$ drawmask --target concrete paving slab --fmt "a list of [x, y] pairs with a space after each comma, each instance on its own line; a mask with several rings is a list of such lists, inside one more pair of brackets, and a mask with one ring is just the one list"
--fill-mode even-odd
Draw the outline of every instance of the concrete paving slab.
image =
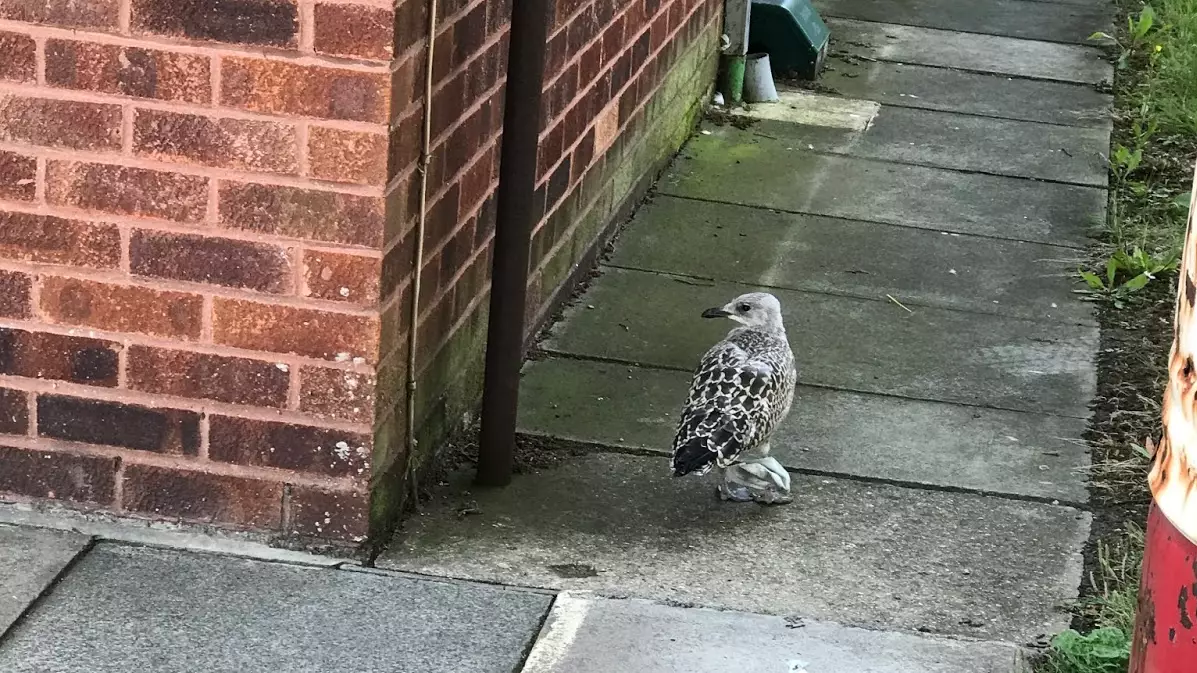
[[676, 603], [836, 621], [852, 626], [943, 633], [1022, 642], [1067, 627], [1070, 617], [1056, 605], [1074, 596], [1081, 577], [1081, 549], [1089, 527], [1089, 515], [1070, 508], [987, 497], [797, 476], [792, 481], [796, 501], [781, 507], [731, 506], [716, 499], [713, 480], [669, 478], [667, 459], [593, 453], [536, 475], [518, 476], [507, 489], [466, 492], [473, 474], [455, 476], [456, 489], [432, 501], [423, 516], [414, 517], [379, 563], [383, 567], [438, 575], [669, 601]]
[[348, 673], [403, 671], [508, 673], [518, 666], [548, 607], [549, 597], [525, 592], [456, 583], [425, 581], [175, 551], [101, 544], [77, 564], [68, 578], [13, 631], [0, 650], [0, 669], [8, 673], [189, 673], [195, 671], [229, 672]]
[[[800, 386], [789, 418], [775, 432], [772, 454], [789, 469], [940, 487], [1085, 503], [1088, 497], [1083, 469], [1089, 465], [1088, 451], [1082, 437], [1087, 425], [1083, 420], [1057, 416], [997, 410]], [[552, 358], [527, 364], [521, 385], [520, 432], [630, 450], [669, 454], [680, 408], [690, 382], [689, 373], [596, 362]]]
[[1042, 182], [813, 153], [803, 145], [781, 142], [729, 126], [707, 125], [712, 134], [695, 136], [657, 186], [660, 193], [796, 212], [1075, 247], [1084, 247], [1091, 241], [1086, 235], [1105, 217], [1106, 191], [1098, 188]]
[[906, 25], [1026, 39], [1082, 44], [1096, 31], [1111, 32], [1115, 7], [1110, 3], [1066, 4], [1027, 2], [1023, 0], [904, 0], [898, 3], [891, 0], [815, 0], [814, 5], [823, 16]]
[[903, 303], [1074, 323], [1095, 324], [1091, 302], [1082, 301], [1076, 293], [1075, 269], [1084, 262], [1076, 250], [1031, 243], [947, 235], [940, 232], [691, 200], [661, 195], [641, 207], [634, 222], [621, 234], [620, 243], [609, 261], [610, 265], [681, 274], [716, 280], [884, 299], [887, 294], [903, 297]]
[[1113, 81], [1113, 67], [1096, 47], [1026, 40], [1007, 37], [971, 34], [928, 28], [843, 19], [827, 18], [826, 22], [832, 34], [832, 54], [841, 52], [878, 60], [966, 70], [1012, 76], [1091, 84]]
[[[533, 649], [522, 673], [604, 673], [623, 670], [641, 673], [723, 673], [733, 671], [748, 673], [977, 673], [1020, 673], [1023, 656], [1017, 647], [1002, 643], [968, 641], [861, 629], [812, 620], [798, 621], [740, 612], [681, 608], [638, 599], [614, 600], [567, 593], [559, 596], [537, 644]], [[732, 637], [713, 637], [713, 634], [736, 634]]]
[[[1088, 418], [1088, 403], [1095, 391], [1094, 355], [1098, 344], [1098, 329], [926, 308], [908, 311], [894, 303], [773, 289], [782, 304], [802, 383], [925, 399]], [[734, 325], [729, 322], [700, 319], [704, 309], [724, 304], [741, 293], [759, 288], [722, 283], [707, 285], [651, 273], [608, 268], [557, 326], [541, 346], [551, 352], [691, 371], [703, 353]]]
[[90, 543], [90, 537], [73, 533], [43, 529], [0, 525], [0, 635], [4, 634], [26, 610], [58, 576]]
[[881, 61], [863, 61], [856, 63], [835, 62], [835, 69], [826, 71], [820, 78], [821, 84], [846, 97], [871, 100], [884, 104], [1049, 123], [1108, 128], [1113, 96], [1098, 91], [1091, 85], [1019, 78]]
[[[1001, 175], [1101, 187], [1107, 184], [1108, 170], [1105, 155], [1108, 151], [1110, 129], [1064, 126], [899, 107], [883, 107], [865, 132], [763, 119], [751, 129], [758, 135], [812, 150], [866, 158]], [[806, 93], [782, 94], [782, 102], [754, 106], [759, 108], [788, 105], [792, 107], [821, 106], [820, 97]]]

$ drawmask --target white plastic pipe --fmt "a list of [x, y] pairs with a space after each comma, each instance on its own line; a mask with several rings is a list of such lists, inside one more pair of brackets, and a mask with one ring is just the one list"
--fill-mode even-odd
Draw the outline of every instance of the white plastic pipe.
[[745, 69], [743, 93], [743, 99], [749, 103], [777, 102], [779, 98], [773, 80], [768, 54], [764, 53], [747, 54]]

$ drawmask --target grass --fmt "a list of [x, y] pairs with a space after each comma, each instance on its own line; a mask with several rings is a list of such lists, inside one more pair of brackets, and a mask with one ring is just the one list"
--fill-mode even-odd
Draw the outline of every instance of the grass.
[[1121, 20], [1115, 34], [1100, 36], [1111, 42], [1116, 69], [1114, 136], [1109, 158], [1111, 195], [1107, 219], [1089, 269], [1077, 270], [1084, 292], [1098, 302], [1102, 334], [1098, 365], [1098, 399], [1088, 439], [1093, 447], [1092, 486], [1095, 530], [1086, 554], [1087, 580], [1075, 609], [1073, 628], [1056, 635], [1036, 671], [1040, 673], [1124, 673], [1127, 668], [1134, 625], [1143, 542], [1142, 523], [1150, 497], [1146, 484], [1149, 457], [1143, 446], [1146, 438], [1161, 435], [1159, 402], [1167, 379], [1166, 358], [1172, 337], [1171, 312], [1197, 147], [1197, 0], [1121, 0]]
[[[1149, 4], [1124, 1], [1125, 17], [1114, 36], [1117, 68], [1115, 86], [1116, 105], [1114, 142], [1110, 152], [1111, 184], [1114, 191], [1104, 241], [1107, 245], [1105, 260], [1135, 257], [1135, 261], [1118, 269], [1118, 278], [1126, 282], [1146, 271], [1156, 278], [1175, 268], [1184, 231], [1194, 152], [1197, 148], [1197, 0], [1154, 0]], [[1093, 272], [1101, 277], [1105, 271], [1104, 264]]]

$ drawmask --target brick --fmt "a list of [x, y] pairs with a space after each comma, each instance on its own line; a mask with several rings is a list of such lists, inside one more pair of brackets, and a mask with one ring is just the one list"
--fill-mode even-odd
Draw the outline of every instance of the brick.
[[585, 87], [597, 77], [603, 66], [602, 55], [602, 40], [596, 40], [583, 54], [579, 62], [579, 78], [581, 86]]
[[181, 37], [197, 40], [279, 47], [293, 47], [297, 45], [298, 27], [298, 10], [294, 0], [132, 0], [131, 26], [135, 32]]
[[71, 453], [38, 451], [12, 447], [0, 446], [0, 491], [35, 498], [47, 498], [81, 503], [110, 504], [114, 497], [115, 476], [117, 465], [116, 459], [97, 456], [76, 455]]
[[487, 30], [488, 34], [494, 34], [508, 24], [510, 20], [511, 10], [512, 4], [511, 0], [489, 0], [485, 3], [487, 7]]
[[314, 9], [315, 30], [314, 37], [314, 50], [318, 53], [344, 57], [380, 60], [389, 60], [393, 54], [394, 32], [394, 12], [390, 10], [350, 4], [333, 4], [317, 3]]
[[455, 25], [451, 24], [442, 30], [438, 28], [439, 32], [435, 41], [434, 60], [432, 77], [434, 86], [440, 85], [453, 70], [455, 66], [454, 33]]
[[43, 264], [58, 264], [94, 268], [115, 268], [120, 262], [120, 231], [113, 225], [87, 223], [44, 215], [0, 211], [0, 258], [14, 259]]
[[207, 179], [203, 177], [112, 165], [50, 160], [47, 170], [47, 200], [53, 204], [71, 206], [88, 210], [127, 215], [162, 218], [184, 222], [198, 222], [204, 219], [207, 207]]
[[121, 147], [121, 109], [118, 105], [65, 101], [8, 95], [0, 97], [0, 140], [91, 151], [119, 151]]
[[197, 454], [200, 441], [198, 413], [54, 395], [39, 395], [37, 401], [37, 429], [40, 436], [70, 441], [118, 447], [164, 454], [193, 456]]
[[214, 460], [242, 465], [269, 467], [334, 476], [368, 476], [369, 461], [372, 441], [369, 435], [280, 422], [272, 422], [216, 415], [210, 418], [209, 457]]
[[410, 276], [414, 261], [415, 239], [415, 231], [411, 230], [395, 245], [385, 254], [382, 265], [381, 295], [388, 298], [394, 290]]
[[545, 76], [546, 80], [550, 79], [558, 74], [565, 65], [570, 55], [568, 48], [568, 35], [567, 31], [560, 31], [552, 37], [551, 37], [546, 47], [545, 62]]
[[32, 279], [26, 274], [14, 271], [0, 270], [0, 318], [25, 319], [31, 317], [31, 291]]
[[300, 410], [320, 418], [329, 418], [367, 424], [371, 424], [374, 420], [376, 380], [373, 374], [326, 368], [305, 367], [300, 371]]
[[309, 129], [308, 156], [311, 176], [318, 179], [381, 186], [386, 183], [388, 176], [388, 137], [383, 134], [366, 133], [319, 127], [313, 127]]
[[16, 33], [0, 31], [0, 54], [4, 54], [4, 60], [0, 62], [0, 80], [24, 82], [35, 80], [36, 75], [36, 42], [30, 37]]
[[567, 156], [558, 166], [550, 177], [547, 184], [546, 195], [546, 208], [551, 209], [567, 191], [569, 186], [571, 173], [571, 158]]
[[60, 380], [83, 384], [107, 387], [116, 387], [118, 378], [118, 361], [121, 344], [114, 342], [91, 338], [4, 328], [0, 328], [0, 374], [34, 378]]
[[114, 29], [118, 27], [119, 0], [3, 0], [0, 4], [0, 18], [29, 23], [54, 25], [67, 27], [84, 28]]
[[378, 304], [381, 273], [381, 260], [376, 257], [368, 257], [321, 251], [309, 250], [304, 253], [303, 271], [306, 285], [304, 296], [328, 300], [348, 302], [364, 306], [372, 306]]
[[[465, 90], [466, 72], [462, 72], [446, 83], [433, 94], [432, 110], [452, 110], [459, 111], [469, 106], [464, 95]], [[431, 133], [434, 138], [438, 137], [452, 125], [457, 119], [456, 114], [445, 115], [435, 114], [431, 123]]]
[[290, 376], [288, 367], [264, 361], [134, 345], [130, 347], [128, 358], [128, 384], [131, 389], [158, 394], [211, 400], [228, 403], [280, 408], [286, 406]]
[[468, 170], [461, 180], [459, 215], [469, 211], [490, 193], [492, 184], [493, 161], [496, 153], [493, 148], [484, 153]]
[[129, 463], [125, 468], [123, 483], [123, 508], [129, 511], [203, 522], [233, 524], [257, 528], [277, 528], [280, 524], [283, 485], [277, 482], [242, 478], [188, 470], [177, 470]]
[[261, 112], [379, 123], [387, 123], [388, 77], [386, 73], [374, 73], [247, 58], [228, 58], [223, 61], [221, 100], [223, 105]]
[[423, 0], [402, 0], [396, 5], [394, 20], [394, 54], [400, 54], [424, 39], [427, 31], [427, 7], [428, 3]]
[[607, 27], [603, 35], [602, 41], [603, 47], [603, 61], [604, 65], [614, 60], [622, 51], [624, 47], [624, 32], [626, 23], [624, 17], [620, 16]]
[[41, 309], [48, 319], [57, 323], [86, 326], [113, 331], [142, 333], [155, 336], [194, 339], [200, 336], [204, 300], [198, 295], [56, 277], [44, 277], [42, 281], [40, 300]]
[[290, 353], [314, 358], [343, 360], [360, 357], [369, 362], [376, 361], [379, 332], [378, 318], [344, 314], [216, 297], [214, 304], [214, 340], [218, 343], [235, 347], [267, 352]]
[[136, 153], [155, 158], [224, 168], [294, 174], [298, 172], [296, 129], [292, 125], [273, 122], [209, 117], [198, 115], [149, 110], [138, 110], [134, 126], [133, 148]]
[[28, 433], [28, 411], [29, 411], [27, 394], [23, 391], [11, 389], [0, 388], [0, 433], [22, 435]]
[[368, 534], [369, 516], [369, 496], [360, 493], [328, 491], [296, 486], [292, 491], [290, 520], [292, 533], [316, 538], [360, 541]]
[[245, 183], [223, 182], [219, 189], [221, 223], [228, 227], [276, 235], [337, 243], [375, 247], [381, 244], [385, 215], [383, 198], [360, 196], [328, 191]]
[[50, 38], [46, 44], [46, 83], [55, 87], [197, 104], [209, 104], [211, 100], [211, 84], [209, 59], [205, 56]]
[[389, 138], [388, 161], [388, 174], [393, 175], [402, 171], [417, 161], [420, 155], [422, 134], [422, 115], [417, 111], [413, 111], [392, 127]]
[[291, 291], [293, 274], [290, 259], [285, 249], [269, 244], [203, 236], [141, 230], [133, 230], [130, 241], [130, 271], [136, 275], [240, 288], [271, 293], [287, 293]]
[[480, 2], [467, 14], [459, 19], [454, 25], [454, 62], [458, 64], [465, 63], [479, 51], [486, 38], [486, 2]]
[[396, 118], [405, 113], [420, 94], [420, 85], [416, 83], [422, 81], [424, 54], [421, 52], [403, 60], [395, 69], [391, 81], [391, 89], [390, 112], [392, 119]]
[[36, 158], [8, 151], [0, 150], [0, 199], [31, 201], [35, 198], [36, 190]]

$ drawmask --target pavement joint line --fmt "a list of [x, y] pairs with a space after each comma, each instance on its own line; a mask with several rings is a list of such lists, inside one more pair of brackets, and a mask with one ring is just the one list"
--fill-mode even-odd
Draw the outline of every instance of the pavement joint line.
[[210, 530], [198, 525], [170, 523], [171, 529], [155, 528], [155, 523], [137, 519], [120, 519], [112, 515], [99, 512], [86, 512], [64, 507], [54, 507], [48, 510], [21, 502], [0, 502], [0, 524], [73, 532], [91, 537], [100, 542], [229, 555], [248, 559], [279, 562], [312, 567], [327, 567], [354, 560], [343, 557], [325, 556], [275, 547], [260, 541], [238, 537], [228, 531]]
[[[833, 292], [824, 290], [808, 289], [767, 284], [752, 283], [740, 280], [723, 280], [674, 272], [614, 264], [603, 262], [598, 269], [604, 268], [631, 271], [685, 282], [687, 279], [709, 281], [711, 286], [718, 284], [737, 285], [746, 288], [767, 288], [808, 295], [836, 297], [885, 304], [893, 302], [887, 297], [875, 297], [845, 292]], [[1095, 323], [1087, 323], [1016, 316], [1005, 313], [992, 313], [973, 309], [939, 306], [916, 300], [912, 300], [902, 297], [904, 303], [924, 309], [972, 315], [981, 315], [1004, 318], [1043, 325], [1058, 326], [1064, 325], [1094, 329], [1099, 326]], [[689, 283], [704, 286], [708, 284]]]
[[[552, 597], [557, 596], [560, 592], [556, 590], [527, 585], [450, 575], [439, 575], [409, 570], [396, 570], [381, 568], [352, 567], [345, 568], [345, 572], [354, 572], [407, 579], [415, 581], [434, 582], [443, 584], [456, 585], [479, 586]], [[391, 543], [400, 541], [398, 537]]]
[[902, 634], [930, 640], [950, 641], [973, 644], [1004, 644], [1025, 652], [1035, 649], [1008, 639], [992, 639], [980, 638], [957, 633], [881, 627], [875, 624], [843, 622], [829, 619], [819, 619], [796, 613], [785, 615], [769, 613], [760, 613], [729, 607], [639, 596], [628, 594], [607, 593], [601, 590], [569, 590], [560, 592], [556, 595], [567, 593], [574, 597], [583, 597], [592, 601], [634, 601], [681, 610], [690, 610], [737, 614], [761, 617], [794, 618], [798, 620], [882, 634]]
[[[1057, 122], [987, 113], [973, 112], [935, 107], [921, 106], [904, 103], [880, 100], [873, 98], [855, 99], [836, 92], [819, 92], [823, 96], [842, 98], [849, 100], [868, 100], [880, 104], [882, 108], [889, 107], [909, 110], [939, 112], [993, 120], [1032, 123], [1067, 128], [1092, 129], [1104, 129], [1101, 125], [1093, 123], [1088, 124]], [[1003, 77], [998, 75], [994, 77]]]
[[[712, 287], [717, 283], [727, 283], [747, 285], [763, 288], [870, 301], [886, 302], [890, 299], [881, 299], [861, 293], [806, 288], [765, 283], [749, 283], [739, 280], [724, 278], [715, 278], [672, 271], [665, 271], [631, 265], [606, 262], [599, 267], [632, 271], [663, 276], [706, 281], [710, 281]], [[902, 303], [914, 307], [956, 312], [971, 315], [980, 315], [992, 317], [1009, 318], [1052, 325], [1063, 325], [1093, 328], [1099, 327], [1096, 321], [1088, 322], [1024, 317], [1007, 312], [938, 305], [922, 301], [903, 298]]]
[[[1021, 37], [1005, 34], [955, 28], [947, 28], [910, 23], [871, 20], [829, 12], [820, 12], [823, 17], [835, 20], [842, 20], [886, 26], [896, 26], [932, 30], [963, 35], [974, 35], [1031, 42], [1078, 47], [1099, 50], [1100, 47], [1084, 42]], [[1028, 1], [1028, 4], [1050, 4], [1060, 6], [1076, 6], [1065, 3], [1045, 3]], [[1107, 31], [1110, 26], [1106, 26]]]
[[519, 660], [513, 668], [511, 673], [523, 673], [528, 660], [540, 639], [542, 633], [544, 632], [549, 619], [552, 615], [560, 595], [560, 592], [554, 592], [551, 600], [541, 615], [537, 626], [535, 635], [526, 643]]
[[[563, 591], [555, 597], [546, 613], [536, 638], [532, 639], [532, 645], [528, 648], [521, 671], [525, 673], [552, 673], [569, 653], [586, 618], [594, 595], [589, 592], [577, 592]], [[554, 617], [550, 623], [549, 616]]]
[[[1087, 251], [1087, 246], [1048, 242], [960, 231], [892, 222], [859, 219], [838, 215], [831, 215], [818, 212], [728, 201], [657, 190], [654, 196], [747, 208], [787, 214], [826, 218], [849, 222], [894, 227], [918, 231], [926, 231], [956, 234], [963, 237], [1043, 245], [1073, 251]], [[852, 157], [853, 160], [872, 161], [858, 157]], [[634, 226], [633, 222], [628, 226]]]
[[[991, 75], [1008, 78], [1042, 82], [1071, 84], [1091, 87], [1101, 92], [1105, 92], [1100, 85], [1104, 83], [1108, 84], [1108, 80], [1103, 79], [1099, 82], [1095, 82], [1040, 76], [997, 72], [976, 68], [930, 64], [888, 57], [877, 57], [869, 56], [868, 59], [874, 61], [902, 65], [941, 69], [979, 75]], [[828, 54], [828, 58], [839, 58], [841, 61], [843, 56], [863, 58], [849, 53], [838, 53]]]
[[[905, 480], [791, 466], [782, 463], [788, 473], [814, 477], [827, 478], [858, 483], [892, 486], [908, 490], [940, 492], [1062, 507], [1083, 512], [1091, 512], [1091, 506], [1087, 503], [1065, 498], [1019, 494], [993, 490]], [[573, 447], [594, 452], [648, 458], [668, 458], [671, 452], [662, 449], [622, 446], [589, 440], [583, 440], [538, 432], [519, 430], [518, 435], [534, 439], [548, 439], [569, 444]]]
[[340, 570], [353, 562], [337, 561], [332, 557], [327, 557], [327, 561], [311, 560], [294, 559], [260, 556], [228, 550], [188, 547], [182, 547], [161, 543], [112, 539], [95, 536], [95, 546], [105, 545], [105, 546], [137, 548], [159, 551], [186, 553], [213, 557], [232, 558], [270, 564], [318, 570]]
[[[902, 161], [893, 159], [855, 155], [848, 149], [841, 151], [837, 151], [817, 149], [807, 149], [799, 151], [821, 156], [842, 157], [890, 165], [911, 166], [936, 170], [940, 170], [969, 175], [981, 175], [1002, 178], [1101, 190], [1107, 192], [1109, 191], [1108, 183], [1104, 185], [1048, 178], [1041, 178], [982, 170], [950, 167], [927, 162]], [[792, 122], [779, 122], [768, 120], [778, 124], [790, 124], [796, 126], [803, 126]], [[948, 111], [933, 110], [932, 112], [941, 112], [945, 114], [959, 114]], [[1038, 122], [1021, 122], [1025, 123], [1040, 123]], [[1105, 156], [1098, 153], [1104, 160]], [[751, 117], [744, 117], [748, 119], [756, 119]]]
[[90, 536], [78, 551], [56, 572], [54, 576], [41, 590], [35, 597], [26, 604], [19, 614], [5, 630], [0, 633], [0, 647], [24, 622], [27, 618], [53, 591], [62, 580], [70, 573], [80, 560], [93, 550], [100, 541], [94, 536]]
[[[1029, 410], [989, 404], [973, 403], [929, 397], [919, 397], [819, 383], [799, 381], [796, 385], [804, 387], [913, 401], [953, 405], [966, 408], [975, 408], [1024, 414], [1041, 417], [1066, 418], [1088, 421], [1089, 416], [1066, 414]], [[617, 358], [568, 352], [536, 345], [529, 350], [527, 361], [543, 361], [554, 358], [586, 362], [592, 362], [660, 371], [668, 371], [693, 374], [693, 368], [688, 368], [639, 362]]]

